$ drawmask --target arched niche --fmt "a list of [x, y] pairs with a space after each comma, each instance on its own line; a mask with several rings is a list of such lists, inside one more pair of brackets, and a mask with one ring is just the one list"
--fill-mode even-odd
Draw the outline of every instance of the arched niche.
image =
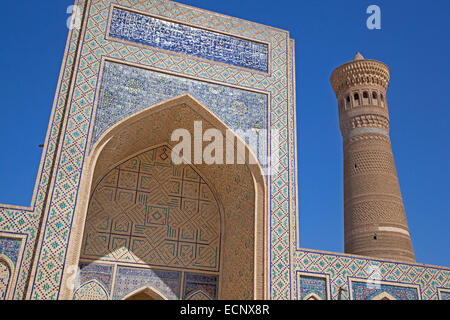
[[387, 292], [383, 292], [379, 294], [371, 299], [372, 300], [397, 300], [397, 299], [388, 293]]
[[[221, 254], [219, 268], [219, 299], [262, 299], [266, 297], [264, 290], [267, 274], [265, 264], [265, 254], [267, 215], [266, 186], [261, 168], [257, 163], [256, 158], [245, 143], [238, 137], [222, 122], [191, 96], [186, 94], [148, 108], [118, 123], [107, 131], [93, 147], [91, 152], [85, 160], [66, 263], [66, 265], [78, 265], [80, 257], [90, 199], [97, 186], [111, 170], [127, 160], [155, 147], [166, 146], [170, 149], [178, 142], [171, 142], [171, 134], [175, 129], [184, 128], [194, 136], [194, 121], [202, 121], [204, 131], [210, 128], [218, 129], [226, 137], [227, 130], [232, 133], [231, 139], [238, 141], [245, 147], [245, 164], [196, 164], [195, 169], [213, 191], [221, 211]], [[68, 299], [73, 294], [69, 288], [61, 287], [61, 298]], [[237, 142], [233, 149], [238, 155]], [[70, 275], [64, 274], [63, 283]], [[194, 150], [194, 139], [192, 139], [192, 150]]]
[[122, 161], [104, 175], [92, 192], [89, 203], [80, 257], [86, 260], [95, 260], [99, 258], [104, 261], [138, 264], [149, 267], [200, 270], [211, 272], [219, 272], [222, 249], [222, 221], [223, 209], [217, 198], [217, 193], [195, 166], [187, 164], [174, 165], [171, 160], [172, 152], [170, 145], [164, 144], [141, 151], [136, 155]]
[[145, 287], [140, 288], [132, 292], [123, 298], [123, 300], [166, 300], [168, 299], [164, 297], [164, 295], [159, 292], [155, 289], [149, 286], [145, 286]]
[[96, 280], [91, 280], [82, 285], [81, 287], [75, 290], [73, 299], [76, 300], [108, 300], [108, 294], [106, 290], [102, 284], [101, 284]]
[[186, 300], [212, 300], [210, 296], [208, 294], [201, 290], [197, 290], [186, 297]]
[[310, 294], [306, 296], [305, 297], [303, 300], [322, 300], [317, 294], [313, 293]]
[[13, 264], [10, 259], [6, 256], [4, 255], [0, 255], [0, 300], [9, 300], [10, 298], [10, 291], [13, 276], [14, 268]]

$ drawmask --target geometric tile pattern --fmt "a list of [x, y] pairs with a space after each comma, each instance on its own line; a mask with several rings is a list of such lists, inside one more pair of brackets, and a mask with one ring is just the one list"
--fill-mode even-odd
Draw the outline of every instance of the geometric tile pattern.
[[1, 259], [0, 260], [0, 300], [5, 300], [8, 292], [10, 280], [12, 275], [12, 272], [6, 262]]
[[81, 255], [83, 259], [116, 261], [154, 266], [213, 271], [219, 271], [220, 255], [220, 219], [219, 208], [210, 188], [191, 165], [174, 165], [171, 160], [171, 152], [168, 147], [162, 146], [147, 151], [124, 162], [106, 174], [96, 188], [90, 201]]
[[114, 7], [112, 11], [112, 15], [109, 33], [110, 37], [122, 40], [130, 41], [163, 49], [194, 56], [219, 62], [228, 63], [235, 66], [244, 67], [264, 72], [268, 72], [268, 45], [227, 35], [167, 21], [125, 10]]
[[354, 300], [371, 300], [375, 297], [382, 293], [388, 293], [393, 297], [398, 300], [418, 300], [419, 296], [416, 288], [412, 288], [404, 286], [398, 286], [388, 285], [384, 284], [370, 285], [366, 282], [359, 282], [353, 281], [351, 290], [352, 290]]
[[184, 282], [183, 296], [183, 300], [216, 300], [218, 297], [218, 281], [219, 277], [216, 275], [209, 275], [201, 274], [185, 273]]
[[[92, 127], [103, 62], [106, 58], [155, 70], [163, 71], [183, 77], [246, 90], [256, 90], [268, 96], [268, 107], [267, 126], [280, 130], [279, 172], [268, 179], [269, 199], [269, 243], [270, 299], [288, 299], [297, 296], [296, 271], [325, 274], [330, 277], [330, 299], [349, 299], [348, 277], [368, 279], [371, 264], [380, 267], [382, 280], [396, 284], [404, 283], [418, 285], [423, 299], [438, 299], [438, 288], [449, 289], [450, 270], [446, 268], [396, 263], [350, 256], [303, 250], [296, 250], [296, 163], [293, 61], [293, 43], [285, 31], [186, 6], [169, 1], [149, 0], [118, 0], [113, 2], [162, 19], [230, 35], [269, 43], [268, 52], [269, 74], [262, 73], [185, 54], [146, 45], [125, 43], [125, 41], [111, 41], [106, 38], [112, 0], [77, 0], [76, 4], [83, 9], [84, 24], [81, 30], [74, 29], [70, 31], [59, 80], [34, 196], [30, 209], [4, 205], [0, 206], [0, 231], [26, 235], [23, 258], [14, 290], [14, 299], [22, 299], [26, 292], [31, 299], [58, 299], [67, 248], [71, 234], [71, 227], [90, 131]], [[135, 283], [148, 281], [137, 272], [129, 272], [134, 282], [126, 284], [124, 275], [117, 278], [119, 284], [118, 289], [133, 287]], [[171, 292], [180, 292], [180, 278], [175, 276], [172, 283], [178, 283]], [[160, 274], [160, 278], [171, 280], [168, 275]], [[32, 263], [36, 268], [31, 274]], [[340, 286], [348, 291], [339, 290]]]
[[[91, 146], [99, 139], [104, 132], [118, 122], [150, 106], [182, 94], [188, 93], [198, 100], [233, 130], [240, 129], [244, 131], [254, 128], [267, 129], [267, 95], [250, 91], [176, 76], [117, 63], [105, 61], [100, 90], [99, 103], [97, 108]], [[257, 150], [252, 150], [258, 155]]]
[[93, 280], [84, 284], [78, 289], [75, 291], [73, 300], [108, 300], [108, 295], [104, 287], [99, 283], [95, 280]]
[[312, 294], [316, 295], [322, 300], [327, 300], [327, 287], [326, 278], [302, 275], [300, 275], [300, 300], [303, 300]]
[[118, 266], [117, 268], [113, 299], [115, 300], [119, 300], [136, 290], [148, 285], [162, 294], [166, 298], [169, 300], [175, 300], [179, 299], [181, 283], [181, 272], [173, 271], [127, 267]]
[[95, 263], [90, 264], [86, 263], [80, 263], [79, 285], [83, 285], [91, 280], [95, 280], [104, 288], [107, 295], [110, 295], [111, 293], [113, 278], [114, 266], [105, 264]]
[[[144, 287], [148, 286], [155, 289], [169, 299], [178, 299], [180, 298], [192, 300], [208, 300], [217, 299], [218, 295], [218, 286], [219, 276], [217, 275], [172, 271], [174, 270], [141, 268], [130, 266], [95, 263], [80, 263], [80, 276], [74, 294], [73, 300], [96, 300], [121, 299], [133, 292]], [[182, 277], [184, 283], [182, 292], [180, 296], [180, 286]], [[115, 280], [114, 289], [112, 287], [114, 277]]]
[[[416, 287], [420, 288], [421, 300], [438, 300], [438, 288], [450, 288], [450, 269], [446, 268], [411, 264], [360, 257], [302, 249], [296, 249], [294, 257], [294, 270], [301, 272], [313, 272], [328, 275], [330, 280], [331, 290], [330, 300], [345, 300], [350, 299], [350, 290], [352, 290], [353, 298], [371, 298], [385, 292], [399, 299], [417, 299], [419, 294]], [[379, 280], [381, 283], [373, 282], [369, 283], [360, 280], [368, 279]], [[351, 281], [352, 287], [348, 287]]]
[[16, 265], [20, 252], [21, 240], [19, 239], [8, 238], [4, 237], [0, 237], [0, 255], [2, 254], [6, 256], [10, 259], [14, 266]]

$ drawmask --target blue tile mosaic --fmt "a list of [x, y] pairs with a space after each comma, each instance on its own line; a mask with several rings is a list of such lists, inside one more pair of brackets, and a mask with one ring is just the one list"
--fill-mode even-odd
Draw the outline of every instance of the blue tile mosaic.
[[17, 239], [8, 238], [4, 237], [0, 237], [0, 254], [2, 254], [6, 256], [12, 261], [13, 265], [16, 265], [18, 259], [20, 247], [21, 245], [21, 240]]
[[380, 294], [385, 292], [387, 293], [396, 299], [401, 300], [418, 300], [418, 294], [417, 289], [409, 287], [398, 286], [382, 284], [371, 284], [364, 282], [352, 282], [353, 300], [370, 300], [374, 298]]
[[80, 263], [80, 286], [94, 279], [98, 281], [102, 284], [109, 294], [111, 293], [112, 282], [113, 278], [113, 269], [114, 269], [112, 265], [98, 264], [94, 264]]
[[167, 21], [125, 10], [114, 7], [113, 9], [109, 33], [109, 37], [121, 40], [129, 41], [196, 57], [229, 64], [240, 67], [248, 68], [259, 71], [268, 72], [268, 48], [267, 44], [251, 41], [227, 35]]
[[113, 297], [114, 300], [118, 300], [123, 298], [127, 295], [145, 286], [149, 286], [155, 289], [165, 296], [168, 300], [174, 300], [179, 299], [179, 296], [181, 284], [181, 272], [169, 271], [162, 270], [127, 267], [118, 266], [117, 269]]
[[185, 276], [184, 281], [183, 300], [188, 298], [194, 294], [199, 291], [205, 293], [209, 298], [214, 300], [218, 298], [218, 288], [219, 276], [215, 275], [196, 274], [192, 273], [186, 273]]
[[326, 279], [322, 277], [306, 276], [302, 276], [304, 275], [300, 276], [300, 299], [302, 300], [304, 299], [311, 294], [315, 294], [323, 300], [327, 300]]
[[190, 94], [200, 102], [225, 123], [234, 130], [240, 129], [244, 131], [253, 128], [266, 129], [267, 125], [268, 100], [267, 95], [239, 89], [171, 75], [112, 62], [105, 61], [99, 100], [95, 121], [92, 141], [93, 145], [106, 130], [127, 117], [155, 104], [186, 93]]

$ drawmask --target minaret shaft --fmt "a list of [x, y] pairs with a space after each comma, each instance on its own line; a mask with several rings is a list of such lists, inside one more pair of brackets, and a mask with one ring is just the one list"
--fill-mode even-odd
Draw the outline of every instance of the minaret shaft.
[[344, 165], [344, 214], [345, 236], [345, 252], [360, 255], [411, 262], [415, 260], [392, 151], [389, 135], [389, 117], [386, 96], [386, 92], [389, 81], [389, 68], [379, 61], [365, 60], [361, 55], [357, 55], [354, 61], [345, 64], [337, 68], [331, 76], [331, 82], [338, 100], [341, 132], [343, 137]]

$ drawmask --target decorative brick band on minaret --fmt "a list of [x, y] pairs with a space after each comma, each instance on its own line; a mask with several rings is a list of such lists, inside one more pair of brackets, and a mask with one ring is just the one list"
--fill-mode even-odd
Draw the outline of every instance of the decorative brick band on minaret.
[[345, 252], [359, 255], [410, 262], [415, 262], [414, 255], [392, 152], [389, 134], [389, 118], [386, 94], [390, 76], [389, 69], [385, 64], [377, 61], [364, 59], [361, 54], [357, 53], [353, 61], [343, 64], [333, 71], [330, 80], [338, 101], [340, 123], [340, 127], [343, 138], [344, 162], [344, 214], [345, 236]]

